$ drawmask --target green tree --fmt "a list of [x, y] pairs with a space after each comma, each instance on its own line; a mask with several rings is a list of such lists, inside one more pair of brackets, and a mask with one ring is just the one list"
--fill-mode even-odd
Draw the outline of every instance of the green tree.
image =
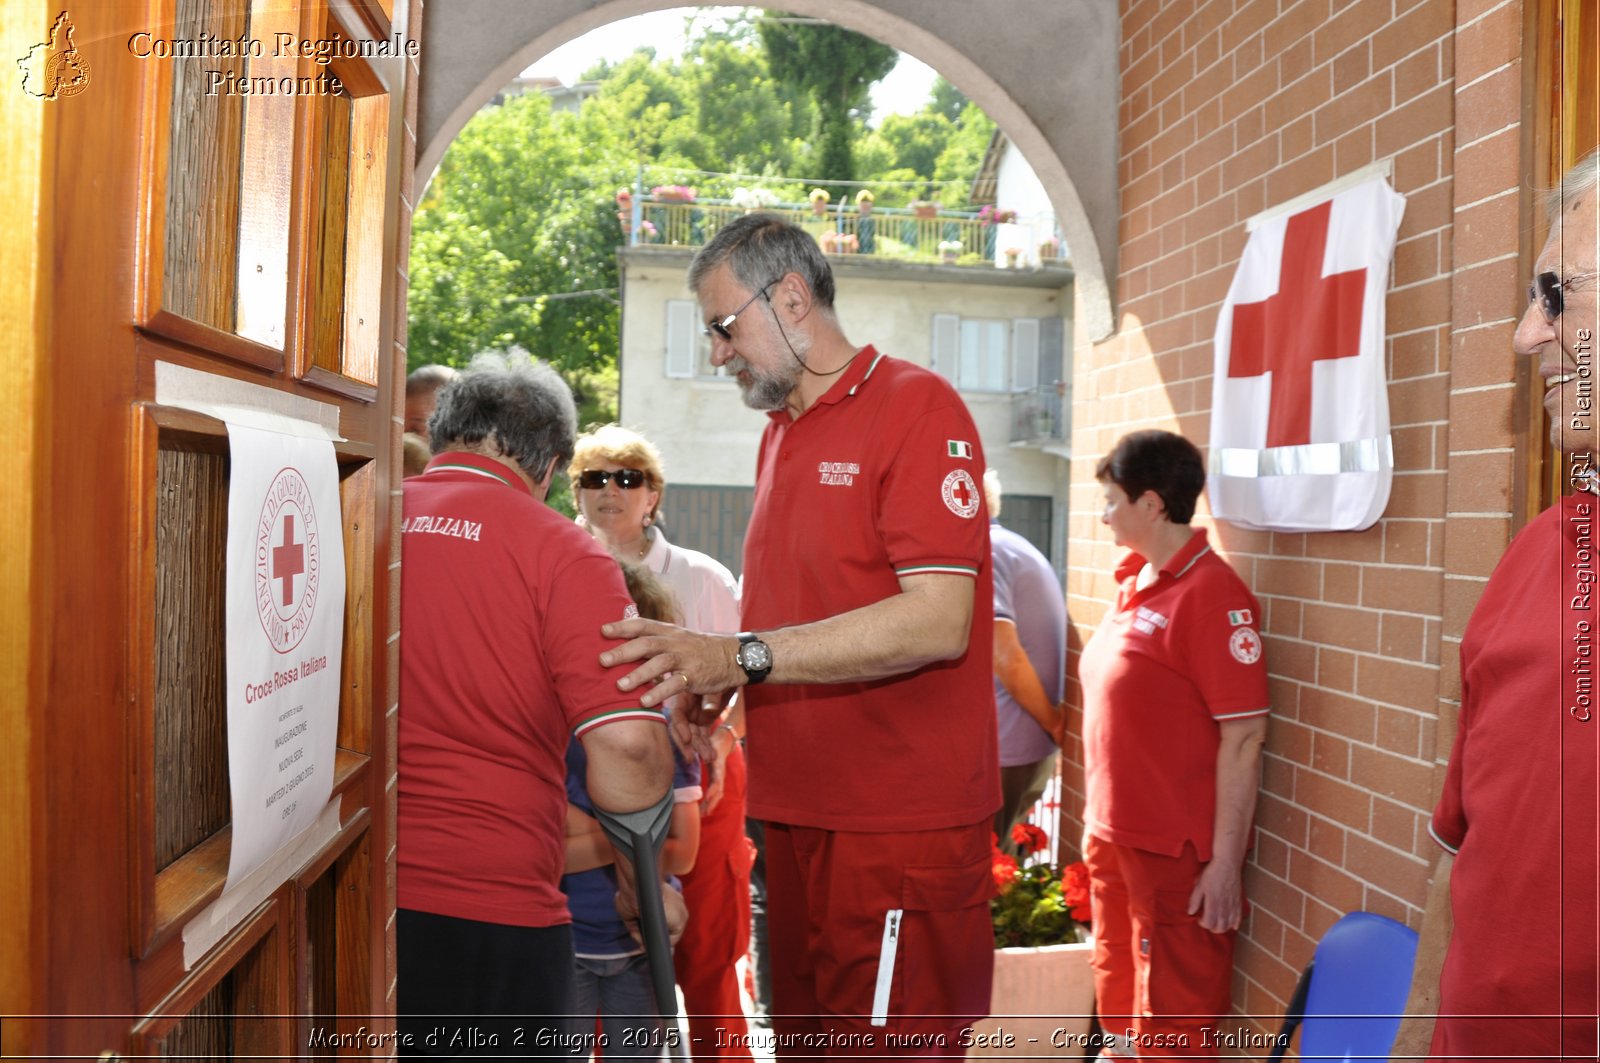
[[616, 138], [601, 127], [584, 127], [574, 115], [552, 113], [547, 97], [533, 92], [476, 114], [448, 151], [413, 220], [408, 349], [410, 363], [464, 364], [476, 351], [518, 344], [557, 367], [573, 387], [582, 413], [593, 419], [615, 406], [614, 371], [618, 326], [614, 301], [591, 292], [614, 293], [618, 283], [614, 251], [619, 238], [611, 195], [627, 173]]
[[969, 101], [963, 93], [942, 76], [937, 76], [930, 89], [930, 98], [924, 110], [942, 115], [953, 124], [959, 120]]
[[848, 181], [856, 179], [852, 148], [867, 115], [871, 85], [888, 74], [898, 60], [898, 52], [889, 46], [839, 26], [767, 11], [758, 29], [771, 71], [781, 81], [808, 91], [817, 106], [816, 167], [823, 178]]

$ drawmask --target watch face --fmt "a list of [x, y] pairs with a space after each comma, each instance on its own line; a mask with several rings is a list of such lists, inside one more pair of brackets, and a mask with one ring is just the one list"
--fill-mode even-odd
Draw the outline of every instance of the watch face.
[[770, 668], [772, 661], [771, 652], [767, 645], [758, 641], [744, 643], [740, 648], [738, 658], [740, 665], [748, 672], [759, 672]]

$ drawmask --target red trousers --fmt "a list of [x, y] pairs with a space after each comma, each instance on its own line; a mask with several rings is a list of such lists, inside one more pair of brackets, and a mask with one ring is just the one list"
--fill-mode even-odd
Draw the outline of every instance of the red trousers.
[[988, 902], [994, 891], [990, 852], [991, 819], [968, 826], [919, 832], [859, 833], [768, 823], [766, 827], [769, 925], [773, 965], [773, 1029], [779, 1058], [876, 1055], [960, 1057], [959, 1032], [989, 1011], [994, 942]]
[[1200, 927], [1197, 914], [1187, 914], [1189, 895], [1204, 865], [1190, 844], [1179, 858], [1109, 843], [1091, 835], [1086, 842], [1085, 859], [1089, 871], [1095, 946], [1092, 962], [1099, 1020], [1108, 1034], [1131, 1037], [1140, 1059], [1192, 1059], [1219, 1058], [1215, 1035], [1230, 1008], [1235, 932], [1216, 934]]
[[750, 898], [750, 871], [754, 853], [745, 833], [746, 764], [743, 750], [736, 742], [726, 762], [726, 779], [723, 797], [710, 814], [702, 818], [698, 853], [693, 871], [679, 877], [690, 919], [674, 952], [675, 971], [688, 1014], [689, 1052], [694, 1059], [751, 1058], [735, 965], [748, 951], [751, 921]]

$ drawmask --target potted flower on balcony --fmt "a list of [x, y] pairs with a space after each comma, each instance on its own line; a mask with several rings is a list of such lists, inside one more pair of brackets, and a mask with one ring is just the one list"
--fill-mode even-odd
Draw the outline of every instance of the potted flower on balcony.
[[696, 198], [696, 190], [691, 187], [676, 185], [663, 185], [652, 188], [651, 193], [652, 197], [659, 202], [674, 203], [693, 203]]
[[937, 201], [915, 200], [908, 205], [916, 218], [925, 220], [936, 218], [940, 209], [940, 205]]
[[831, 196], [827, 190], [815, 186], [810, 192], [808, 197], [813, 213], [820, 216], [826, 213]]
[[1007, 268], [1018, 268], [1022, 249], [1017, 247], [1007, 247], [1004, 252]]
[[[990, 1019], [975, 1026], [975, 1035], [1002, 1031], [1015, 1037], [1016, 1051], [1035, 1056], [1057, 1031], [1063, 1031], [1072, 1043], [1083, 1043], [1095, 994], [1089, 962], [1093, 947], [1089, 931], [1090, 909], [1087, 868], [1081, 861], [1060, 869], [1048, 862], [1025, 863], [1050, 843], [1045, 831], [1029, 822], [1013, 826], [1011, 836], [1023, 856], [1024, 864], [993, 846], [991, 860], [997, 895], [990, 901], [996, 944]], [[1005, 1054], [1000, 1051], [978, 1050], [971, 1055]]]
[[870, 215], [875, 203], [875, 196], [868, 188], [862, 188], [857, 193], [855, 199], [858, 212], [863, 216]]
[[963, 246], [959, 240], [942, 240], [937, 245], [942, 261], [946, 263], [955, 263], [961, 253]]
[[1060, 242], [1058, 238], [1052, 235], [1044, 239], [1039, 245], [1038, 250], [1041, 263], [1048, 263], [1059, 258]]

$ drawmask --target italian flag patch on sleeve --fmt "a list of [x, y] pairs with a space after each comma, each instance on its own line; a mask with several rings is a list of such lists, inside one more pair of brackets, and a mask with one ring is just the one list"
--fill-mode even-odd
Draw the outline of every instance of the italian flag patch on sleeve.
[[1227, 613], [1229, 624], [1234, 626], [1247, 625], [1252, 623], [1252, 614], [1250, 610], [1234, 610]]
[[973, 457], [971, 443], [965, 441], [947, 440], [947, 455], [951, 457], [964, 458], [969, 459]]

